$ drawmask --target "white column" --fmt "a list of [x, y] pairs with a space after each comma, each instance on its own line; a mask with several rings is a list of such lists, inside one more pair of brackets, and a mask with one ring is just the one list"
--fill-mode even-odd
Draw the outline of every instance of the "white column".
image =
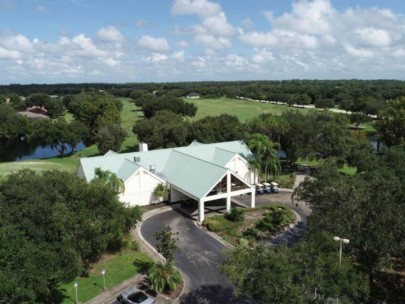
[[204, 204], [204, 200], [202, 199], [200, 199], [198, 203], [198, 222], [201, 223], [204, 221], [204, 213], [205, 209]]
[[229, 171], [227, 174], [227, 187], [226, 194], [227, 192], [226, 203], [226, 212], [229, 213], [231, 209], [231, 175]]
[[252, 188], [251, 197], [251, 208], [255, 208], [255, 195], [256, 191], [255, 188]]

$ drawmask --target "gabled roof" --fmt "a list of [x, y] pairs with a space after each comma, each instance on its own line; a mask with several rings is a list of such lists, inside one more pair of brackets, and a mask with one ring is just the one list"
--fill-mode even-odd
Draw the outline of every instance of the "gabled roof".
[[133, 152], [120, 154], [110, 151], [103, 156], [84, 158], [80, 158], [80, 164], [87, 181], [91, 181], [95, 176], [94, 172], [96, 168], [115, 173], [121, 179], [125, 181], [131, 176], [140, 168], [150, 172], [153, 166], [156, 176], [162, 177], [167, 181], [185, 191], [196, 198], [200, 198], [208, 192], [214, 185], [228, 170], [225, 166], [236, 154], [248, 160], [253, 156], [248, 147], [241, 141], [235, 141], [209, 144], [205, 144], [194, 141], [189, 146], [140, 152]]
[[173, 150], [164, 169], [161, 173], [171, 184], [185, 191], [197, 199], [204, 197], [211, 188], [227, 173], [228, 169], [174, 150]]

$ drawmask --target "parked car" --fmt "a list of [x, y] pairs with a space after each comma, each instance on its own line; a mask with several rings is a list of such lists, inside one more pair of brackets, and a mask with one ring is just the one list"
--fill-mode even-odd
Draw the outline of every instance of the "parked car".
[[126, 290], [117, 297], [117, 301], [121, 303], [128, 304], [151, 304], [156, 303], [154, 298], [151, 296], [144, 293], [144, 292], [132, 287]]

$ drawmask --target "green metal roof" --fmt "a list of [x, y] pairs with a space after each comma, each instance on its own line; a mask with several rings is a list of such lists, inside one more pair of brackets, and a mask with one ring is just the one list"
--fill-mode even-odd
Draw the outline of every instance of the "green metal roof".
[[228, 169], [174, 150], [173, 150], [164, 169], [161, 173], [167, 180], [171, 184], [185, 191], [197, 199], [203, 198], [218, 181], [227, 173]]
[[80, 161], [86, 180], [90, 181], [95, 177], [94, 170], [99, 168], [113, 172], [124, 181], [127, 179], [141, 167], [149, 171], [154, 167], [157, 175], [162, 176], [170, 183], [198, 198], [207, 193], [227, 170], [224, 166], [237, 154], [247, 159], [252, 158], [252, 153], [243, 141], [235, 141], [209, 144], [205, 144], [194, 141], [190, 146], [175, 148], [118, 154], [111, 151], [102, 156], [85, 158], [81, 158]]

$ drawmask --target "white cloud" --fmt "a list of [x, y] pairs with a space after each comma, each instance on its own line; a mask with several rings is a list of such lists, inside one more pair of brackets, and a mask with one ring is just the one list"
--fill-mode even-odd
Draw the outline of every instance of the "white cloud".
[[156, 38], [151, 36], [145, 35], [140, 38], [137, 43], [139, 47], [155, 51], [167, 51], [170, 49], [169, 44], [165, 38]]
[[349, 44], [344, 44], [344, 48], [346, 52], [352, 56], [362, 58], [372, 58], [373, 56], [373, 52], [369, 50], [362, 48], [356, 48]]
[[98, 30], [97, 35], [100, 40], [110, 42], [123, 42], [124, 40], [124, 38], [120, 31], [118, 31], [115, 27], [111, 26], [106, 26], [108, 27], [104, 27]]
[[91, 39], [91, 38], [86, 37], [84, 34], [80, 34], [74, 37], [73, 36], [72, 42], [73, 44], [79, 47], [79, 48], [76, 53], [82, 56], [89, 57], [107, 56], [106, 55], [108, 54], [106, 52], [96, 47]]
[[165, 61], [168, 59], [168, 56], [164, 54], [160, 53], [155, 53], [155, 52], [150, 55], [152, 56], [147, 57], [146, 60], [147, 62], [156, 63], [160, 62]]
[[203, 24], [207, 31], [213, 34], [225, 36], [232, 35], [235, 31], [232, 25], [230, 25], [227, 21], [225, 14], [222, 12], [218, 14], [204, 19]]
[[1, 47], [0, 48], [0, 59], [17, 59], [21, 57], [21, 56], [20, 52], [13, 50], [8, 50]]
[[361, 41], [368, 46], [385, 47], [390, 46], [392, 41], [390, 35], [386, 30], [369, 27], [358, 29], [357, 28], [356, 33]]
[[189, 46], [188, 42], [187, 42], [183, 40], [178, 42], [177, 41], [177, 46], [181, 48], [187, 48]]
[[207, 35], [204, 34], [200, 35], [196, 35], [195, 40], [204, 44], [205, 44], [210, 47], [217, 50], [221, 50], [229, 48], [232, 46], [231, 42], [228, 38], [220, 37], [216, 37], [212, 35]]
[[270, 50], [263, 48], [265, 49], [262, 49], [256, 50], [256, 52], [252, 58], [252, 62], [257, 64], [261, 64], [270, 62], [274, 60], [274, 55]]
[[177, 61], [184, 61], [184, 51], [180, 51], [176, 52], [173, 52], [171, 56], [171, 58], [172, 58]]
[[20, 34], [15, 34], [17, 35], [7, 35], [3, 37], [1, 37], [0, 42], [0, 46], [2, 46], [7, 49], [25, 52], [34, 50], [33, 49], [33, 45], [31, 41], [26, 37], [25, 36]]
[[204, 18], [214, 16], [222, 12], [221, 6], [217, 3], [206, 0], [175, 0], [172, 6], [171, 10], [173, 15], [197, 15]]

